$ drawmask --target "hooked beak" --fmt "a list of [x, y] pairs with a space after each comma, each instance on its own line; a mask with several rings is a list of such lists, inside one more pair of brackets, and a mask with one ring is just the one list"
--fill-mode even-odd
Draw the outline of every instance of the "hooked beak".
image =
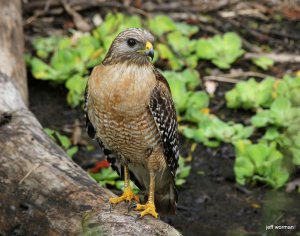
[[148, 41], [146, 44], [145, 49], [145, 53], [147, 57], [148, 55], [151, 59], [152, 61], [154, 56], [154, 51], [152, 43]]

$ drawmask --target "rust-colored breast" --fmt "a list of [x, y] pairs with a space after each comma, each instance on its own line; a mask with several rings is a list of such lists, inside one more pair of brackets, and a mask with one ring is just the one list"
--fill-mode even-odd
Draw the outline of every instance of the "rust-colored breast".
[[90, 95], [88, 107], [88, 111], [91, 121], [96, 128], [97, 136], [101, 139], [105, 146], [121, 155], [132, 162], [143, 162], [150, 150], [156, 147], [160, 144], [160, 135], [158, 131], [154, 120], [148, 108], [150, 95], [157, 82], [154, 74], [152, 68], [123, 64], [112, 66], [101, 66], [95, 68], [89, 81]]

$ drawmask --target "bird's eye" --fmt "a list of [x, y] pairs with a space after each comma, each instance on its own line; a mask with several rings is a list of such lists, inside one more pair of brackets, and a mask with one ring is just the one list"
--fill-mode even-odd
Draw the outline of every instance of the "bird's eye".
[[127, 43], [129, 47], [134, 47], [136, 44], [137, 43], [135, 39], [131, 38], [127, 40]]

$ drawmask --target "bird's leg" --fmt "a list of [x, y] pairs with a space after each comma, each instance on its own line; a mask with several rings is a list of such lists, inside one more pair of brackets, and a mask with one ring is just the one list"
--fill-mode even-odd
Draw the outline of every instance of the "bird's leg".
[[150, 182], [149, 191], [149, 195], [147, 203], [143, 205], [141, 204], [137, 204], [135, 209], [133, 210], [142, 210], [142, 211], [138, 216], [138, 218], [141, 218], [145, 216], [146, 215], [151, 215], [155, 218], [158, 218], [158, 214], [156, 211], [155, 205], [154, 202], [155, 184], [155, 175], [153, 171], [150, 171]]
[[129, 179], [130, 181], [129, 174], [128, 166], [125, 165], [124, 168], [124, 189], [123, 194], [119, 197], [115, 197], [109, 198], [109, 202], [112, 204], [117, 204], [123, 201], [127, 201], [130, 202], [134, 199], [135, 201], [139, 201], [139, 200], [138, 196], [134, 194], [130, 185]]

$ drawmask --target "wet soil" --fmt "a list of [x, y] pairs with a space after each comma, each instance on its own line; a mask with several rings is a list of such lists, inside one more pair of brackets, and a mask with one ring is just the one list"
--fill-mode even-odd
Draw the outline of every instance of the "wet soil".
[[[233, 147], [229, 144], [224, 144], [217, 148], [209, 148], [199, 145], [195, 149], [191, 163], [192, 169], [187, 181], [179, 190], [179, 198], [177, 215], [161, 218], [186, 235], [300, 235], [300, 198], [298, 193], [285, 193], [284, 190], [279, 191], [271, 190], [265, 186], [241, 187], [236, 184], [233, 171], [234, 155]], [[83, 144], [73, 159], [85, 169], [91, 168], [96, 162], [104, 158], [96, 143], [92, 142], [85, 134], [83, 112], [82, 108], [72, 109], [66, 104], [66, 91], [63, 87], [51, 86], [47, 82], [39, 81], [29, 78], [30, 95], [30, 107], [44, 127], [52, 128], [70, 136], [76, 119], [78, 120], [82, 129], [82, 141], [95, 146], [95, 151], [87, 152]], [[247, 114], [231, 113], [223, 107], [218, 110], [219, 115], [238, 120], [242, 117], [247, 117]], [[183, 156], [188, 155], [192, 142], [180, 138], [180, 151]], [[266, 230], [266, 227], [271, 225], [276, 226], [292, 226], [294, 229]], [[223, 96], [226, 86], [220, 86], [219, 96]]]

